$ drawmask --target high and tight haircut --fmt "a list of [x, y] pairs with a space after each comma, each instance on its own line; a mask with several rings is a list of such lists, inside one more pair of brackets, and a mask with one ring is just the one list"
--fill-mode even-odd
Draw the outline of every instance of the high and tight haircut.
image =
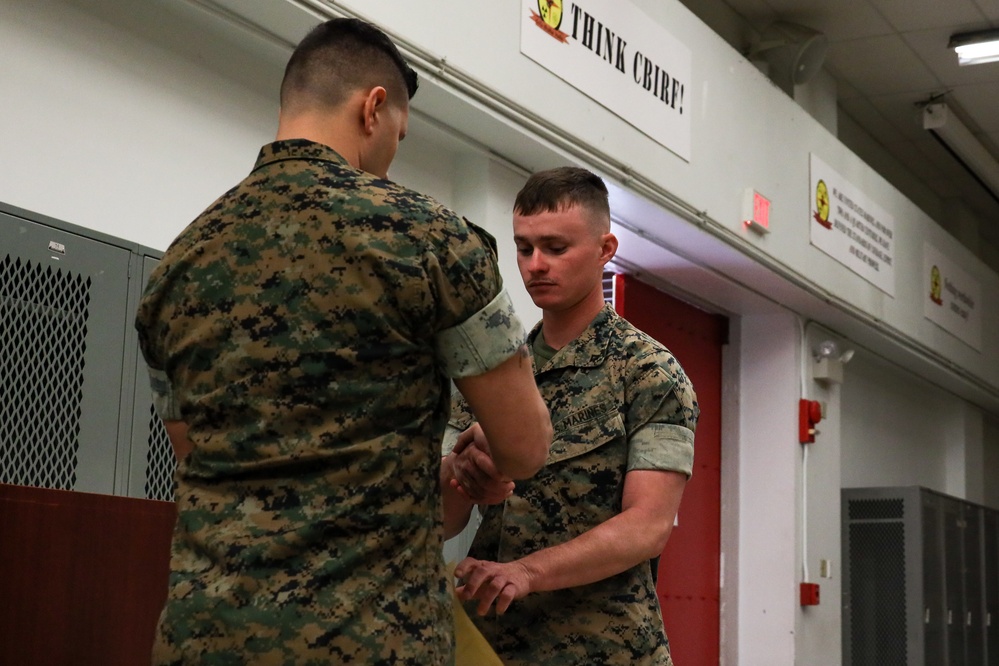
[[334, 109], [358, 89], [381, 86], [388, 90], [390, 99], [400, 103], [404, 93], [407, 100], [412, 98], [418, 87], [417, 73], [408, 65], [393, 42], [380, 29], [369, 23], [358, 19], [338, 18], [319, 24], [308, 33], [297, 46], [287, 64], [280, 92], [281, 107], [285, 109], [302, 108]]
[[559, 212], [577, 205], [588, 213], [596, 224], [609, 226], [610, 216], [608, 190], [602, 179], [586, 169], [570, 166], [564, 166], [534, 173], [517, 194], [514, 205], [514, 213], [523, 216], [530, 216], [548, 212]]

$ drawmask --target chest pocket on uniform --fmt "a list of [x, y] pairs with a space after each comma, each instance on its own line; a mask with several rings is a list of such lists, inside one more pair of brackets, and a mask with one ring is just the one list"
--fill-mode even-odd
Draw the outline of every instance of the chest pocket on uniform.
[[[625, 442], [626, 433], [624, 421], [615, 403], [609, 402], [585, 406], [575, 410], [560, 420], [553, 424], [554, 436], [547, 464], [555, 463], [577, 457], [594, 450], [616, 439]], [[623, 450], [627, 456], [626, 445]]]

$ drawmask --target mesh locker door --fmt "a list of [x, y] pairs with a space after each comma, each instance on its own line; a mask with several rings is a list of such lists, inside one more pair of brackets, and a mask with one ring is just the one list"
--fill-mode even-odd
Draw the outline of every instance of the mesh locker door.
[[985, 666], [984, 597], [984, 582], [982, 572], [982, 508], [967, 503], [964, 508], [964, 541], [963, 545], [964, 561], [963, 572], [964, 576], [965, 604], [964, 614], [962, 618], [965, 626], [966, 646], [966, 658], [964, 663], [968, 666]]
[[946, 633], [948, 664], [955, 665], [966, 665], [966, 601], [964, 585], [964, 557], [963, 549], [966, 526], [965, 509], [960, 501], [944, 496], [941, 500], [943, 513], [944, 535], [945, 595], [947, 606]]
[[923, 531], [922, 558], [923, 611], [921, 620], [924, 626], [924, 664], [946, 664], [947, 603], [944, 582], [945, 578], [943, 517], [941, 505], [944, 498], [934, 493], [922, 492], [922, 527]]
[[847, 657], [853, 666], [880, 666], [884, 664], [909, 664], [906, 618], [906, 554], [905, 506], [903, 498], [898, 497], [865, 499], [852, 498], [847, 501], [849, 582], [849, 619], [850, 645]]
[[0, 212], [0, 483], [104, 493], [113, 493], [116, 460], [125, 311], [127, 301], [129, 250], [5, 212]]
[[[132, 413], [131, 445], [127, 487], [126, 494], [135, 497], [173, 502], [175, 498], [174, 489], [174, 474], [176, 467], [176, 460], [165, 429], [161, 420], [154, 409], [146, 366], [136, 343], [131, 350], [130, 360], [134, 368], [134, 391]], [[149, 275], [159, 262], [158, 258], [143, 256], [141, 265], [142, 277], [136, 296], [135, 306], [147, 283]], [[131, 327], [134, 316], [134, 307], [128, 320]]]

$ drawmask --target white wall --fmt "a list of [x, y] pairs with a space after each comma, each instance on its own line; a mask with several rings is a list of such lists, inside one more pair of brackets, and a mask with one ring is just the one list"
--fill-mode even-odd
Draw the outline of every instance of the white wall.
[[[797, 402], [800, 371], [797, 349], [799, 336], [797, 320], [792, 314], [742, 317], [740, 323], [740, 356], [739, 489], [738, 581], [738, 664], [795, 664], [796, 586], [800, 562], [797, 546], [799, 516], [796, 498], [800, 471], [800, 450], [797, 442]], [[766, 345], [754, 344], [762, 337], [770, 342]]]
[[960, 428], [963, 435], [963, 425], [960, 418], [962, 403], [957, 398], [891, 365], [873, 358], [861, 349], [847, 366], [842, 391], [842, 486], [848, 487], [920, 485], [944, 493], [949, 491], [947, 472], [951, 433]]
[[[282, 64], [267, 47], [254, 50], [240, 44], [237, 30], [170, 31], [179, 21], [170, 11], [191, 9], [177, 3], [146, 2], [117, 7], [113, 23], [105, 19], [106, 3], [85, 3], [101, 9], [97, 12], [53, 0], [0, 2], [0, 86], [4, 100], [0, 113], [0, 201], [163, 250], [186, 223], [251, 169], [258, 147], [274, 137], [277, 104], [274, 92], [280, 81]], [[219, 70], [233, 61], [252, 77]], [[156, 32], [158, 43], [142, 33]]]

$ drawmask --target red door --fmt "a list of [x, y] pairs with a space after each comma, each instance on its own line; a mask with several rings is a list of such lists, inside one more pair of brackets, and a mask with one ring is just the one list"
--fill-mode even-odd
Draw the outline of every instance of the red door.
[[676, 357], [694, 385], [701, 413], [696, 430], [693, 475], [685, 489], [676, 525], [660, 561], [657, 589], [674, 660], [679, 666], [696, 666], [719, 663], [720, 505], [720, 481], [721, 367], [722, 345], [727, 343], [728, 320], [724, 317], [707, 313], [626, 275], [617, 275], [615, 281], [615, 305], [617, 312], [637, 327], [665, 345]]

